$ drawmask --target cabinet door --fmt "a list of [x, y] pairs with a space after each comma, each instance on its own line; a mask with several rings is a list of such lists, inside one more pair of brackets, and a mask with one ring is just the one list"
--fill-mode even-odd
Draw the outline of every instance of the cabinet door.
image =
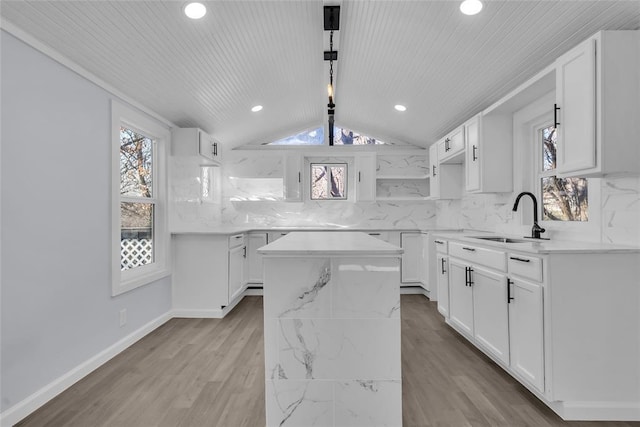
[[437, 302], [438, 310], [445, 318], [449, 318], [449, 269], [447, 256], [439, 253], [436, 258], [437, 262], [436, 266], [437, 270], [437, 274], [436, 278], [437, 284]]
[[509, 326], [511, 362], [511, 368], [523, 378], [541, 392], [544, 392], [544, 357], [543, 334], [543, 292], [542, 285], [516, 279], [511, 281], [510, 292], [512, 299], [508, 305], [509, 309]]
[[592, 168], [596, 166], [596, 60], [596, 43], [594, 39], [589, 39], [556, 60], [556, 99], [557, 105], [560, 109], [557, 113], [558, 126], [557, 145], [557, 173], [564, 174]]
[[440, 194], [440, 188], [439, 181], [440, 179], [438, 167], [438, 149], [437, 144], [432, 144], [429, 149], [429, 162], [430, 184], [430, 197], [435, 199], [439, 198]]
[[215, 141], [210, 135], [199, 129], [197, 133], [199, 154], [206, 158], [217, 162], [221, 162], [222, 158], [222, 151], [221, 144], [217, 141]]
[[401, 246], [404, 250], [401, 260], [401, 283], [411, 283], [420, 282], [421, 270], [423, 261], [422, 258], [422, 240], [421, 233], [406, 233], [404, 231], [401, 235]]
[[470, 192], [480, 190], [480, 175], [481, 171], [479, 157], [480, 153], [479, 120], [477, 116], [465, 124], [465, 132], [466, 154], [465, 169], [466, 191]]
[[355, 176], [356, 186], [356, 197], [358, 201], [374, 201], [376, 196], [376, 157], [375, 153], [366, 153], [356, 157], [356, 172]]
[[465, 147], [464, 134], [464, 127], [460, 126], [438, 143], [438, 158], [440, 163], [446, 163], [450, 161], [456, 163], [461, 163], [463, 159], [457, 155], [462, 153]]
[[285, 156], [284, 163], [284, 199], [287, 201], [295, 201], [297, 202], [302, 201], [302, 158], [299, 154], [293, 153]]
[[246, 246], [239, 246], [229, 250], [229, 275], [228, 284], [229, 300], [230, 304], [243, 290], [244, 284], [244, 278]]
[[494, 273], [474, 266], [471, 274], [473, 291], [474, 335], [479, 344], [505, 364], [509, 364], [509, 332], [507, 294], [507, 275]]
[[467, 266], [455, 260], [449, 258], [449, 308], [450, 322], [469, 335], [473, 336], [474, 325], [473, 322], [474, 318], [473, 313], [473, 288], [467, 285], [467, 275], [466, 270]]
[[248, 265], [248, 274], [247, 283], [263, 283], [263, 256], [257, 252], [257, 249], [267, 244], [267, 233], [252, 233], [248, 235], [248, 241], [247, 245], [248, 257], [247, 261]]

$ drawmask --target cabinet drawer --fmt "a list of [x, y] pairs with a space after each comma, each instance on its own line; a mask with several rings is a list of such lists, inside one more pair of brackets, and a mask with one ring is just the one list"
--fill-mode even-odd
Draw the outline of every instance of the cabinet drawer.
[[244, 234], [237, 234], [229, 237], [229, 248], [232, 248], [244, 245], [245, 242], [245, 238]]
[[449, 245], [449, 253], [450, 255], [495, 269], [502, 271], [506, 271], [506, 256], [505, 252], [485, 248], [463, 243], [451, 242]]
[[542, 258], [534, 257], [518, 254], [508, 253], [508, 270], [510, 274], [516, 275], [534, 280], [540, 282], [542, 281]]
[[436, 248], [436, 252], [446, 254], [448, 249], [448, 241], [438, 238], [434, 238], [434, 243]]
[[267, 243], [271, 243], [284, 236], [288, 234], [289, 233], [288, 231], [284, 232], [285, 231], [279, 232], [281, 231], [277, 231], [275, 232], [268, 232], [267, 235]]

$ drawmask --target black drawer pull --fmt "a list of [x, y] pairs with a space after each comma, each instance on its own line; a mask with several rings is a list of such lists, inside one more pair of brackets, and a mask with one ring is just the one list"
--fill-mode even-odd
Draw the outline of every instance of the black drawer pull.
[[531, 261], [529, 259], [525, 259], [517, 257], [510, 257], [511, 261], [512, 260], [523, 262], [527, 262], [527, 263]]
[[469, 251], [475, 252], [474, 251], [477, 249], [468, 247], [463, 247], [462, 249]]
[[511, 301], [514, 300], [515, 300], [515, 298], [511, 296], [511, 286], [513, 283], [513, 281], [508, 278], [507, 279], [507, 302], [509, 305]]
[[242, 238], [242, 235], [237, 235], [233, 237], [237, 239]]
[[441, 258], [441, 274], [445, 274], [446, 273], [445, 266], [445, 258]]
[[444, 244], [444, 242], [439, 240], [434, 240], [434, 243], [439, 244]]
[[371, 236], [379, 236], [382, 234], [378, 233], [367, 233]]

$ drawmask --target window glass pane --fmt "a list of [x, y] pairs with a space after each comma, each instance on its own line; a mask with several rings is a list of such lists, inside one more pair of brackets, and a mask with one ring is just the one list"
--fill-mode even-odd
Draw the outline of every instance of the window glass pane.
[[265, 144], [268, 145], [324, 145], [324, 127], [319, 127], [309, 131], [305, 131], [298, 134], [294, 135], [275, 141]]
[[120, 127], [120, 194], [129, 197], [153, 197], [152, 188], [152, 167], [153, 155], [152, 157], [153, 142], [150, 138], [125, 127]]
[[588, 194], [587, 179], [583, 178], [558, 178], [554, 176], [541, 178], [543, 213], [543, 220], [552, 221], [588, 221]]
[[334, 127], [334, 145], [384, 145], [385, 142], [363, 135], [357, 133], [347, 129], [343, 128]]
[[334, 165], [330, 164], [311, 164], [311, 200], [317, 200], [346, 199], [346, 188], [347, 164]]
[[153, 225], [154, 209], [154, 205], [150, 203], [137, 203], [121, 202], [121, 271], [155, 262], [154, 261]]
[[542, 129], [542, 139], [543, 171], [548, 171], [556, 169], [556, 151], [557, 147], [556, 136], [556, 128], [552, 126]]

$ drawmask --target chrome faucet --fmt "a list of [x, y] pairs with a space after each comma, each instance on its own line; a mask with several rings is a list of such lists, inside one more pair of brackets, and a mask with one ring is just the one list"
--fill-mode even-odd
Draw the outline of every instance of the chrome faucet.
[[530, 192], [521, 192], [517, 197], [514, 204], [513, 209], [514, 212], [517, 211], [518, 205], [521, 197], [525, 195], [530, 196], [533, 202], [533, 215], [534, 221], [531, 234], [531, 238], [542, 239], [541, 234], [547, 230], [539, 226], [538, 221], [537, 200], [534, 194]]

